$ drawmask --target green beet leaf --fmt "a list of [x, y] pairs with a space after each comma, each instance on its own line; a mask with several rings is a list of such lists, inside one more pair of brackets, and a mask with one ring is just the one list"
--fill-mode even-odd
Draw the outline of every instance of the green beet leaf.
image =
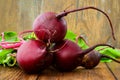
[[22, 38], [25, 40], [34, 39], [36, 39], [36, 37], [34, 33], [31, 33], [26, 35]]
[[[69, 30], [68, 30], [66, 35], [65, 38], [66, 39], [68, 39], [75, 42], [76, 40], [77, 35], [73, 32]], [[81, 37], [80, 39], [79, 37], [78, 44], [82, 49], [87, 49], [88, 47], [88, 46]]]
[[[16, 32], [4, 32], [4, 35], [5, 41], [10, 42], [18, 41], [17, 34]], [[1, 35], [0, 37], [0, 42], [1, 40]]]
[[71, 31], [69, 30], [67, 30], [67, 34], [66, 34], [65, 38], [70, 40], [75, 41], [77, 35]]
[[[0, 52], [0, 64], [4, 66], [6, 65], [9, 66], [13, 66], [17, 63], [13, 63], [13, 65], [12, 62], [14, 62], [16, 59], [11, 56], [8, 56], [10, 53], [11, 55], [14, 50], [15, 49], [2, 49], [1, 47]], [[5, 42], [14, 42], [19, 41], [18, 36], [16, 32], [4, 32], [4, 36]], [[2, 39], [2, 36], [0, 36], [0, 43]]]
[[12, 53], [13, 49], [4, 49], [0, 50], [0, 64], [5, 64], [3, 63], [6, 58], [7, 58], [7, 54], [8, 54]]

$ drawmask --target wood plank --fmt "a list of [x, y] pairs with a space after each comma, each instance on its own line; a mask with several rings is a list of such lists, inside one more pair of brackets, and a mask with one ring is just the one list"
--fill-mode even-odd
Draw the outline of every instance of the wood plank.
[[109, 69], [107, 69], [107, 67], [104, 63], [100, 63], [96, 68], [89, 70], [85, 69], [81, 67], [79, 67], [75, 70], [72, 72], [62, 72], [64, 73], [60, 72], [59, 72], [53, 69], [50, 69], [45, 71], [40, 75], [39, 76], [38, 80], [115, 80], [114, 76], [110, 73]]
[[25, 30], [29, 30], [32, 29], [32, 25], [34, 20], [38, 14], [40, 14], [42, 0], [28, 0], [30, 1], [26, 0], [18, 0], [18, 10], [19, 8], [18, 14], [19, 18], [17, 19], [19, 19], [18, 24], [19, 25], [17, 31], [18, 29], [18, 32]]
[[120, 80], [120, 64], [117, 63], [113, 61], [114, 62], [108, 63], [107, 64], [108, 66], [117, 79], [118, 80]]
[[17, 11], [18, 13], [17, 7], [18, 9], [17, 4], [17, 0], [0, 0], [0, 32], [7, 31], [16, 31], [18, 26], [17, 27], [18, 20]]
[[[117, 43], [112, 39], [111, 30], [109, 23], [106, 17], [101, 13], [97, 11], [93, 10], [87, 10], [85, 11], [79, 12], [77, 16], [78, 16], [77, 23], [77, 29], [75, 29], [75, 31], [77, 30], [77, 33], [82, 35], [86, 40], [89, 44], [90, 46], [95, 44], [102, 43], [108, 43], [114, 45], [119, 45], [114, 43]], [[118, 27], [116, 26], [114, 24], [118, 24], [119, 25], [118, 21], [117, 23], [115, 21], [117, 20], [114, 18], [116, 14], [116, 13], [113, 12], [117, 10], [118, 12], [118, 9], [120, 6], [118, 5], [120, 2], [119, 0], [114, 1], [110, 0], [109, 1], [105, 0], [91, 0], [93, 1], [87, 0], [78, 0], [79, 2], [78, 7], [80, 7], [93, 6], [98, 8], [106, 12], [109, 16], [113, 23], [113, 28], [116, 30], [116, 27], [117, 27], [118, 30]], [[114, 4], [113, 3], [117, 5], [115, 6], [116, 5], [112, 6], [110, 6]], [[120, 13], [119, 11], [117, 14]], [[117, 33], [116, 31], [114, 32]], [[114, 14], [114, 17], [113, 16]]]
[[41, 8], [41, 4], [42, 0], [28, 0], [30, 1], [26, 0], [0, 0], [0, 32], [9, 31], [14, 31], [19, 32], [25, 30], [32, 29], [32, 25], [34, 20], [36, 17], [40, 12]]
[[38, 76], [38, 74], [27, 74], [22, 71], [22, 70], [17, 67], [15, 67], [13, 68], [0, 66], [0, 80], [36, 80]]
[[119, 34], [120, 30], [120, 17], [117, 16], [120, 16], [120, 7], [119, 3], [120, 5], [120, 0], [114, 0], [116, 1], [111, 0], [107, 3], [106, 1], [107, 4], [106, 7], [107, 7], [109, 3], [109, 5], [108, 9], [111, 9], [109, 11], [112, 13], [109, 13], [113, 24], [115, 31], [116, 39], [117, 40], [113, 42], [114, 44], [112, 45], [114, 45], [118, 48], [120, 48], [120, 32]]
[[79, 67], [75, 70], [71, 72], [59, 72], [56, 70], [52, 68], [47, 69], [40, 74], [27, 74], [22, 71], [22, 70], [17, 67], [12, 68], [0, 66], [0, 80], [34, 80], [38, 79], [39, 80], [115, 80], [114, 76], [110, 73], [109, 69], [107, 69], [106, 65], [104, 63], [100, 63], [96, 68], [89, 70], [85, 69], [81, 67]]

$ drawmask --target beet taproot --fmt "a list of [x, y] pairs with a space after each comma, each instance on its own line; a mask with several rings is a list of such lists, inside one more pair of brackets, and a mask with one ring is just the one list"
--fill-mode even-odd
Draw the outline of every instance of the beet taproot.
[[84, 55], [88, 54], [88, 53], [96, 48], [96, 47], [101, 46], [106, 46], [113, 47], [107, 44], [98, 44], [91, 47], [85, 50], [82, 50], [82, 48], [78, 46], [78, 44], [72, 41], [66, 39], [64, 40], [60, 41], [62, 42], [56, 43], [56, 44], [53, 48], [52, 52], [53, 51], [54, 51], [53, 56], [54, 54], [54, 63], [53, 61], [54, 65], [53, 65], [57, 70], [62, 71], [71, 71], [75, 69], [77, 67], [82, 64], [82, 62]]
[[45, 69], [50, 65], [52, 64], [52, 60], [53, 58], [52, 54], [48, 53], [46, 49], [46, 45], [43, 41], [33, 40], [29, 40], [25, 42], [18, 48], [17, 54], [17, 58], [16, 56], [18, 64], [20, 68], [24, 71], [28, 73], [39, 73]]
[[118, 63], [120, 63], [120, 61], [117, 60], [109, 56], [104, 54], [100, 54], [98, 51], [94, 50], [90, 52], [83, 57], [81, 66], [82, 66], [87, 69], [91, 69], [96, 67], [100, 62], [101, 59], [104, 58], [110, 59]]

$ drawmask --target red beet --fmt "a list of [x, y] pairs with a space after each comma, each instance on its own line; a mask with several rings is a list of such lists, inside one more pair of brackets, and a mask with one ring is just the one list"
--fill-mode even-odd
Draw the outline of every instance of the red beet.
[[99, 11], [105, 15], [109, 21], [111, 29], [112, 29], [112, 35], [115, 40], [114, 33], [111, 21], [109, 18], [109, 17], [106, 13], [99, 9], [94, 7], [84, 7], [86, 8], [74, 9], [76, 10], [65, 11], [59, 14], [57, 14], [54, 12], [47, 12], [40, 15], [36, 18], [33, 24], [33, 29], [35, 34], [38, 38], [39, 39], [44, 41], [46, 42], [50, 41], [48, 42], [58, 42], [60, 41], [65, 37], [67, 29], [66, 21], [62, 18], [65, 16], [67, 16], [67, 14], [78, 11], [89, 9], [93, 9]]
[[50, 65], [51, 65], [52, 61], [52, 54], [48, 53], [46, 50], [46, 44], [44, 42], [36, 40], [30, 40], [28, 41], [27, 41], [21, 45], [18, 49], [17, 56], [17, 60], [18, 64], [22, 70], [23, 69], [25, 72], [30, 73], [37, 73], [42, 71], [47, 67]]
[[[114, 59], [109, 56], [102, 54], [101, 55], [98, 51], [94, 50], [92, 51], [91, 51], [85, 55], [84, 56], [82, 60], [82, 62], [80, 62], [80, 66], [82, 66], [87, 69], [91, 69], [97, 66], [99, 63], [102, 57], [103, 58], [107, 58], [112, 60], [118, 63], [120, 63], [120, 61]], [[76, 38], [76, 43], [78, 43], [78, 40], [81, 39], [86, 43], [87, 46], [88, 44], [83, 37], [79, 36]], [[100, 49], [99, 51], [103, 49], [106, 49], [104, 48]], [[113, 48], [115, 47], [109, 46]]]
[[94, 50], [90, 52], [83, 57], [81, 66], [82, 66], [87, 69], [91, 69], [96, 67], [100, 62], [101, 58], [107, 58], [112, 60], [118, 63], [120, 63], [120, 61], [117, 60], [112, 58], [113, 57], [108, 56], [104, 54], [101, 54], [97, 51]]
[[54, 67], [59, 70], [62, 71], [71, 71], [75, 69], [77, 67], [82, 64], [82, 60], [85, 54], [89, 53], [91, 51], [98, 46], [108, 46], [112, 47], [110, 45], [104, 44], [98, 44], [85, 50], [83, 50], [75, 43], [71, 41], [66, 39], [67, 40], [60, 41], [62, 42], [56, 43], [56, 45], [52, 48], [55, 50], [54, 55]]
[[79, 52], [83, 51], [82, 50], [78, 45], [71, 41], [67, 40], [63, 40], [63, 41], [56, 44], [54, 48], [54, 50], [59, 50], [55, 52], [54, 55], [54, 67], [61, 71], [70, 71], [74, 69], [78, 66], [79, 62], [80, 61], [81, 61], [82, 57], [80, 60], [79, 58]]
[[57, 42], [62, 40], [65, 36], [67, 31], [66, 22], [63, 18], [59, 19], [56, 18], [56, 13], [50, 12], [46, 12], [48, 13], [44, 13], [37, 17], [34, 22], [33, 25], [33, 29], [36, 35], [39, 39], [45, 41], [46, 43], [49, 39], [51, 42]]
[[92, 51], [90, 52], [83, 57], [82, 61], [81, 66], [85, 67], [87, 69], [91, 69], [95, 67], [99, 64], [101, 58], [101, 54], [97, 51]]

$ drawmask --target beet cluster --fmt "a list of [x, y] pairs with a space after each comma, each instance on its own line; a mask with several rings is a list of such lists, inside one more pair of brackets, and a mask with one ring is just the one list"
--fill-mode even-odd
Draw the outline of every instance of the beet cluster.
[[106, 13], [94, 7], [84, 7], [86, 8], [74, 9], [76, 10], [65, 11], [59, 14], [57, 14], [53, 12], [47, 12], [39, 15], [35, 20], [33, 24], [33, 31], [37, 38], [38, 39], [33, 39], [25, 41], [18, 49], [17, 54], [17, 62], [21, 69], [28, 73], [38, 73], [42, 71], [51, 65], [56, 69], [60, 71], [71, 71], [75, 69], [76, 67], [81, 66], [82, 66], [89, 69], [94, 68], [99, 62], [102, 56], [99, 52], [94, 51], [95, 48], [99, 46], [107, 46], [112, 47], [112, 46], [105, 44], [98, 44], [91, 47], [85, 50], [81, 50], [83, 49], [76, 43], [67, 39], [64, 39], [65, 36], [67, 31], [67, 24], [64, 18], [64, 16], [66, 16], [70, 13], [83, 10], [89, 9], [93, 9], [101, 12], [106, 16], [110, 23], [112, 31], [113, 38], [115, 39], [112, 25], [110, 20]]

